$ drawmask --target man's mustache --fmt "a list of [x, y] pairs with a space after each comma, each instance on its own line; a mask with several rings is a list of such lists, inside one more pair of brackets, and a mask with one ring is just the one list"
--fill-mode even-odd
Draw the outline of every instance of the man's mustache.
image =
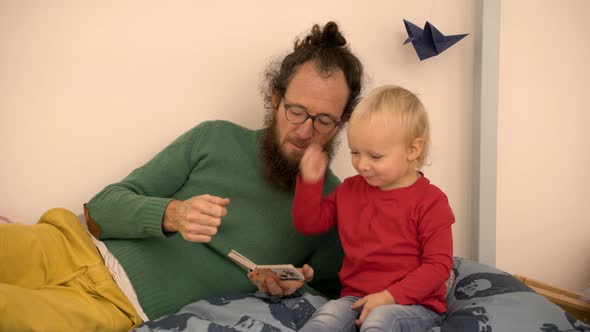
[[307, 148], [312, 142], [312, 140], [302, 140], [295, 138], [289, 138], [288, 141], [293, 144], [299, 147]]

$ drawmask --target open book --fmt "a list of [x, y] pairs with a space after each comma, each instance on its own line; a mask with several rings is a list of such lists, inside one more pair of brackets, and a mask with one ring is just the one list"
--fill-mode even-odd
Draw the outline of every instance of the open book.
[[257, 265], [251, 261], [234, 250], [231, 250], [227, 256], [239, 265], [248, 270], [256, 273], [265, 277], [267, 276], [275, 278], [281, 280], [292, 280], [303, 281], [304, 277], [300, 271], [291, 264], [273, 265]]

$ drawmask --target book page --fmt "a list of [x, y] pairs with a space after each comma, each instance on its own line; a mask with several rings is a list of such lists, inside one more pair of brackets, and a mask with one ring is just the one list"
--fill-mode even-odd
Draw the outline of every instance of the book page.
[[292, 280], [303, 281], [304, 277], [299, 271], [299, 270], [292, 265], [265, 265], [256, 267], [255, 271], [263, 270], [267, 270], [272, 272], [278, 279], [283, 280]]
[[236, 263], [246, 269], [250, 271], [254, 270], [256, 268], [256, 264], [234, 250], [231, 250], [228, 256], [231, 259]]
[[300, 271], [291, 264], [267, 265], [257, 265], [253, 262], [247, 258], [236, 251], [232, 249], [228, 255], [228, 257], [231, 259], [237, 264], [241, 266], [247, 270], [256, 272], [256, 276], [263, 277], [272, 277], [276, 278], [280, 280], [294, 280], [303, 281], [304, 277]]

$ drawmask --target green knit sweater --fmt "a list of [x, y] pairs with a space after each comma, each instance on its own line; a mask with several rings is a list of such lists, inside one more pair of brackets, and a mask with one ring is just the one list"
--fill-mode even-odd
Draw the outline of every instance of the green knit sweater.
[[[293, 194], [278, 191], [263, 177], [259, 149], [263, 130], [253, 131], [225, 121], [213, 121], [202, 123], [181, 136], [145, 165], [135, 170], [122, 181], [108, 186], [94, 197], [87, 205], [90, 215], [102, 229], [101, 238], [123, 267], [131, 280], [143, 309], [150, 319], [173, 313], [187, 304], [210, 296], [241, 292], [251, 292], [255, 290], [243, 270], [225, 256], [232, 248], [259, 264], [282, 264], [291, 263], [298, 267], [308, 262], [315, 270], [314, 282], [311, 286], [329, 296], [337, 296], [339, 288], [337, 274], [341, 261], [342, 253], [335, 233], [314, 237], [306, 237], [297, 233], [292, 224], [291, 209]], [[187, 242], [178, 233], [164, 234], [161, 227], [164, 210], [171, 199], [183, 200], [202, 194], [210, 194], [231, 199], [227, 214], [212, 241], [207, 244]], [[328, 194], [340, 181], [329, 171], [323, 193]]]

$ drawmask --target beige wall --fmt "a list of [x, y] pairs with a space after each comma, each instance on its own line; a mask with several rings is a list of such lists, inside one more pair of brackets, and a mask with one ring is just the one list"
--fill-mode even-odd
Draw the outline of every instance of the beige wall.
[[[406, 18], [420, 26], [428, 19], [447, 34], [474, 33], [474, 5], [472, 0], [434, 1], [372, 1], [368, 3], [336, 1], [300, 1], [291, 4], [272, 1], [241, 2], [237, 1], [194, 2], [188, 1], [24, 1], [0, 1], [0, 146], [2, 158], [0, 165], [0, 216], [32, 223], [49, 207], [63, 206], [79, 214], [83, 203], [107, 184], [119, 180], [146, 161], [184, 131], [206, 119], [228, 119], [251, 128], [259, 128], [264, 113], [259, 90], [263, 70], [271, 57], [281, 55], [291, 47], [294, 37], [308, 31], [312, 24], [335, 20], [339, 23], [352, 47], [366, 65], [369, 88], [386, 83], [401, 84], [418, 93], [430, 111], [433, 128], [432, 166], [425, 168], [426, 175], [448, 194], [457, 219], [454, 229], [456, 255], [469, 257], [471, 252], [471, 116], [472, 112], [474, 40], [470, 35], [438, 57], [419, 62], [411, 45], [401, 45], [407, 36], [401, 19]], [[353, 175], [345, 140], [333, 165], [339, 177]]]
[[522, 0], [518, 1], [501, 1], [501, 31], [498, 130], [497, 225], [497, 266], [513, 273], [517, 273], [575, 290], [581, 290], [590, 280], [590, 176], [588, 170], [590, 159], [587, 146], [590, 141], [588, 96], [590, 92], [590, 28], [590, 0], [548, 1]]

